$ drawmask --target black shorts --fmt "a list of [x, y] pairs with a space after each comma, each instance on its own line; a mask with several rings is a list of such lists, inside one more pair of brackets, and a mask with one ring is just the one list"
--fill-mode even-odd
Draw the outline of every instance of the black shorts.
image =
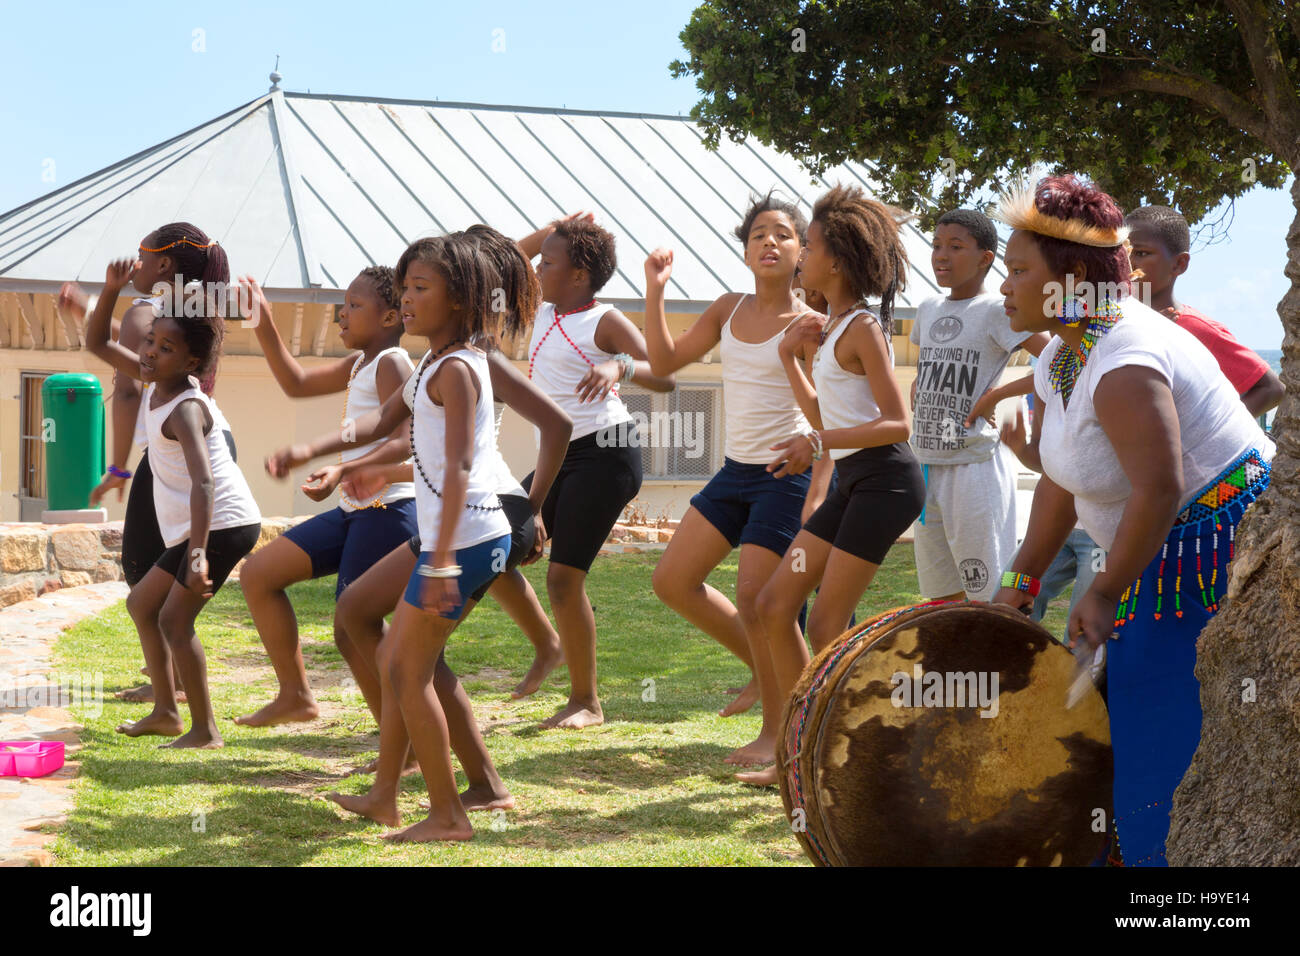
[[925, 487], [921, 468], [907, 442], [864, 449], [835, 461], [836, 483], [824, 502], [803, 526], [805, 530], [841, 550], [875, 564], [881, 564], [889, 550], [920, 514], [925, 498]]
[[[499, 495], [503, 512], [509, 521], [511, 528], [511, 548], [502, 573], [510, 571], [517, 567], [528, 555], [534, 547], [536, 536], [536, 525], [531, 503], [528, 498], [515, 495]], [[470, 595], [471, 599], [477, 602], [482, 600], [496, 578], [480, 586]], [[417, 535], [410, 538], [408, 544], [412, 554], [418, 558], [421, 552], [421, 538]]]
[[[208, 575], [213, 585], [214, 594], [223, 584], [233, 569], [255, 546], [260, 536], [261, 522], [236, 527], [211, 531], [208, 536], [207, 547]], [[188, 539], [164, 551], [157, 561], [156, 566], [173, 575], [184, 586], [191, 559]]]
[[[146, 449], [133, 474], [123, 524], [121, 560], [125, 581], [133, 588], [158, 561], [166, 548], [158, 525], [152, 489], [153, 480]], [[236, 459], [236, 449], [232, 434], [228, 431], [223, 431], [232, 459]]]
[[[639, 492], [642, 481], [641, 444], [633, 422], [592, 433], [570, 442], [564, 461], [543, 505], [542, 518], [551, 537], [550, 561], [587, 572], [625, 507]], [[533, 477], [531, 473], [521, 483], [530, 490]]]

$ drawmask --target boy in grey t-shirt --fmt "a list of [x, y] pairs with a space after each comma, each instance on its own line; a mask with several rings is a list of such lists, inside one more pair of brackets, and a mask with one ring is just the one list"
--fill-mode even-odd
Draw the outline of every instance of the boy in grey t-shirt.
[[1016, 551], [1015, 467], [992, 422], [981, 416], [968, 428], [965, 423], [982, 395], [997, 382], [1014, 350], [1023, 347], [1036, 356], [1050, 340], [1046, 333], [1012, 332], [1000, 295], [983, 292], [983, 282], [997, 251], [997, 233], [992, 221], [978, 211], [964, 209], [949, 211], [939, 218], [932, 245], [931, 262], [938, 284], [951, 289], [948, 297], [934, 297], [919, 304], [910, 340], [920, 347], [913, 398], [914, 417], [911, 444], [926, 474], [927, 498], [914, 541], [920, 589], [926, 598], [990, 600], [1000, 587], [1001, 572]]

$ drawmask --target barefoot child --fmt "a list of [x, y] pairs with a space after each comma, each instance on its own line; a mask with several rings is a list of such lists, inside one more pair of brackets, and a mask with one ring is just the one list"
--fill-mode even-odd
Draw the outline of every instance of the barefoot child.
[[[249, 561], [242, 582], [248, 607], [279, 681], [277, 698], [250, 715], [236, 718], [236, 723], [256, 727], [313, 720], [319, 712], [309, 686], [299, 645], [296, 616], [285, 589], [297, 582], [337, 573], [335, 603], [348, 585], [383, 556], [416, 533], [414, 487], [409, 481], [391, 483], [358, 500], [340, 492], [338, 506], [298, 524], [257, 552]], [[364, 269], [349, 285], [339, 315], [339, 335], [345, 347], [359, 351], [320, 367], [304, 370], [285, 346], [275, 326], [269, 302], [250, 278], [244, 286], [256, 297], [255, 333], [280, 388], [293, 399], [343, 392], [342, 418], [345, 426], [379, 407], [401, 388], [414, 366], [400, 343], [402, 332], [392, 268], [376, 266]], [[376, 445], [351, 442], [339, 452], [340, 464], [363, 456]], [[357, 651], [336, 627], [334, 641], [355, 672]], [[325, 500], [332, 491], [309, 480], [302, 489], [315, 500]]]
[[[115, 372], [112, 397], [113, 453], [105, 478], [91, 494], [90, 503], [95, 506], [110, 490], [116, 489], [121, 502], [125, 481], [132, 480], [123, 522], [122, 561], [124, 577], [130, 587], [136, 586], [165, 550], [153, 502], [152, 480], [141, 402], [145, 388], [130, 376]], [[116, 340], [126, 348], [137, 352], [156, 315], [162, 312], [162, 302], [154, 291], [168, 285], [173, 291], [194, 282], [227, 284], [231, 279], [224, 250], [197, 227], [184, 221], [165, 224], [144, 237], [139, 250], [140, 268], [133, 274], [131, 285], [140, 294], [122, 317]], [[131, 702], [152, 702], [152, 685], [147, 683], [118, 695]], [[214, 403], [212, 408], [233, 460], [237, 457], [230, 426]], [[125, 468], [133, 443], [143, 451], [134, 473]], [[211, 398], [214, 382], [209, 378], [201, 382], [201, 389]], [[179, 700], [184, 701], [179, 674], [173, 674]]]
[[[526, 255], [542, 255], [538, 271], [544, 303], [535, 322], [529, 349], [529, 377], [567, 413], [573, 421], [573, 436], [561, 468], [542, 508], [545, 525], [552, 536], [547, 588], [570, 675], [571, 689], [568, 703], [542, 725], [547, 728], [579, 728], [600, 724], [604, 719], [597, 691], [595, 618], [584, 586], [592, 563], [617, 519], [641, 487], [640, 439], [630, 413], [618, 395], [618, 382], [632, 382], [662, 393], [674, 388], [674, 379], [651, 373], [642, 333], [620, 311], [593, 298], [615, 271], [614, 236], [583, 218], [568, 218], [536, 232], [520, 243]], [[522, 484], [528, 489], [537, 476], [529, 475]]]
[[997, 399], [1027, 392], [1033, 387], [1028, 377], [990, 393], [1014, 352], [1022, 347], [1037, 356], [1047, 344], [1048, 335], [1012, 331], [1006, 321], [1001, 295], [984, 291], [983, 284], [997, 253], [997, 231], [990, 218], [974, 210], [957, 209], [939, 216], [932, 243], [931, 262], [938, 285], [951, 289], [949, 296], [928, 298], [919, 305], [910, 338], [920, 348], [913, 394], [912, 448], [926, 478], [926, 502], [915, 536], [916, 565], [921, 593], [928, 599], [989, 601], [1000, 587], [1000, 575], [1016, 549], [1016, 468], [992, 421]]
[[[510, 526], [497, 495], [492, 452], [494, 445], [491, 381], [484, 352], [469, 342], [495, 339], [497, 316], [491, 312], [493, 289], [501, 284], [489, 260], [472, 240], [460, 234], [417, 241], [404, 252], [397, 266], [403, 323], [409, 332], [428, 338], [429, 350], [407, 385], [413, 410], [397, 395], [356, 424], [356, 438], [370, 442], [409, 419], [422, 553], [396, 611], [379, 660], [381, 672], [380, 764], [376, 779], [396, 779], [409, 740], [429, 789], [429, 818], [389, 837], [400, 840], [468, 840], [474, 834], [457, 793], [450, 758], [448, 721], [438, 694], [429, 692], [448, 635], [465, 614], [470, 596], [503, 570], [511, 545]], [[374, 793], [348, 800], [348, 808], [393, 825], [398, 823], [395, 800], [387, 807], [384, 795]], [[277, 453], [273, 465], [298, 463], [342, 446], [341, 435]], [[463, 726], [474, 737], [473, 748], [496, 778], [463, 691], [457, 698], [466, 710]]]
[[[257, 506], [218, 429], [212, 401], [199, 389], [199, 380], [214, 378], [223, 334], [222, 320], [210, 304], [205, 317], [159, 317], [154, 320], [138, 354], [109, 339], [110, 317], [118, 295], [140, 265], [139, 260], [117, 260], [108, 266], [105, 285], [86, 329], [87, 349], [122, 373], [151, 383], [143, 408], [153, 475], [153, 496], [165, 551], [128, 597], [127, 606], [140, 635], [155, 692], [154, 710], [140, 721], [117, 729], [128, 736], [181, 734], [183, 726], [174, 698], [172, 654], [185, 684], [192, 719], [190, 731], [167, 746], [212, 748], [222, 746], [209, 696], [204, 652], [193, 627], [198, 615], [236, 565], [255, 545], [262, 527]], [[64, 286], [61, 302], [85, 310], [75, 288]]]
[[[892, 315], [894, 295], [905, 284], [907, 262], [897, 223], [889, 207], [868, 198], [859, 188], [836, 186], [815, 203], [801, 266], [802, 280], [827, 298], [828, 317], [823, 328], [815, 317], [801, 318], [783, 339], [780, 354], [796, 396], [813, 429], [806, 435], [781, 441], [770, 469], [778, 476], [807, 468], [814, 458], [833, 457], [838, 484], [798, 534], [758, 598], [758, 610], [773, 661], [779, 693], [788, 696], [809, 658], [795, 619], [801, 606], [820, 582], [821, 590], [809, 616], [808, 631], [814, 652], [824, 649], [841, 633], [892, 545], [919, 514], [925, 493], [920, 468], [907, 441], [910, 430], [903, 397], [893, 374]], [[736, 776], [744, 782], [769, 785], [777, 780], [775, 768]], [[812, 383], [808, 379], [798, 358], [812, 352]], [[865, 307], [866, 298], [879, 296], [879, 317]]]
[[[783, 699], [778, 696], [770, 658], [755, 609], [756, 598], [800, 528], [810, 477], [808, 470], [776, 477], [766, 470], [776, 444], [810, 430], [784, 371], [777, 347], [782, 336], [808, 309], [792, 289], [807, 222], [794, 204], [768, 196], [754, 200], [735, 233], [754, 278], [755, 292], [723, 294], [676, 340], [669, 333], [663, 297], [674, 264], [671, 250], [657, 249], [646, 260], [646, 343], [652, 373], [666, 377], [697, 361], [721, 342], [726, 445], [724, 466], [694, 498], [653, 573], [654, 590], [663, 602], [745, 662], [756, 678], [720, 715], [727, 716], [747, 709], [761, 691], [764, 723], [758, 739], [727, 756], [726, 763], [764, 763], [772, 761]], [[739, 545], [735, 605], [706, 581], [708, 575]]]

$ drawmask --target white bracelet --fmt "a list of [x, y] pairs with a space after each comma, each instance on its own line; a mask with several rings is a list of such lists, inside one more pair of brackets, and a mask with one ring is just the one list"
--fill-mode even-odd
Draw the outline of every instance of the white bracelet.
[[462, 572], [461, 566], [457, 565], [453, 565], [441, 568], [436, 568], [425, 565], [420, 565], [417, 569], [417, 573], [421, 576], [431, 578], [455, 578], [461, 576]]
[[631, 355], [627, 353], [619, 353], [613, 357], [613, 360], [619, 363], [622, 369], [622, 373], [619, 380], [623, 382], [631, 381], [635, 374], [635, 361]]

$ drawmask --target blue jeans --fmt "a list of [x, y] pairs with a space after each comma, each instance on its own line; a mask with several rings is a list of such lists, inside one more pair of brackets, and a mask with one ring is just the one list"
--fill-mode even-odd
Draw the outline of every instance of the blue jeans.
[[[1034, 602], [1032, 620], [1039, 622], [1045, 616], [1049, 602], [1062, 592], [1073, 579], [1074, 588], [1069, 609], [1072, 613], [1080, 597], [1087, 591], [1098, 572], [1094, 570], [1094, 555], [1101, 555], [1097, 545], [1084, 530], [1077, 528], [1071, 531], [1062, 549], [1054, 559], [1041, 580], [1040, 591]], [[1061, 639], [1068, 644], [1068, 633]]]

